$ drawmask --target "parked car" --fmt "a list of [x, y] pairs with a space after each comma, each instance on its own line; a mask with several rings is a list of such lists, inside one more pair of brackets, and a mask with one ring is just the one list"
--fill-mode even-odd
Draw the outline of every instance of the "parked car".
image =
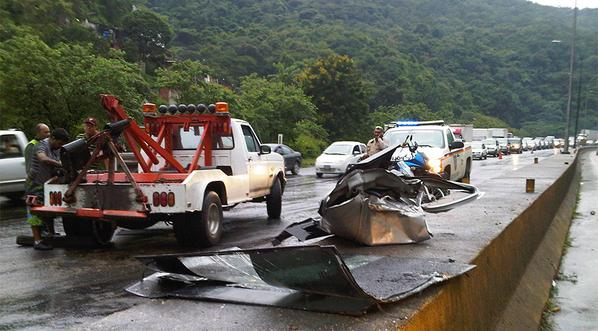
[[510, 153], [514, 153], [521, 154], [523, 151], [522, 143], [522, 139], [518, 137], [512, 137], [514, 138], [509, 138], [507, 139], [509, 144], [510, 152]]
[[497, 139], [499, 146], [499, 151], [504, 155], [510, 154], [510, 148], [508, 140], [508, 138], [497, 138]]
[[498, 156], [499, 145], [497, 140], [494, 138], [489, 138], [482, 141], [486, 147], [487, 151], [487, 155]]
[[488, 151], [485, 144], [481, 141], [474, 141], [471, 143], [472, 153], [472, 158], [475, 159], [487, 159]]
[[555, 138], [554, 141], [554, 145], [556, 148], [560, 148], [564, 147], [565, 143], [565, 140], [562, 138]]
[[547, 148], [547, 144], [544, 137], [537, 137], [533, 140], [536, 142], [536, 149], [545, 149]]
[[12, 200], [19, 200], [24, 196], [26, 175], [25, 168], [24, 150], [27, 143], [27, 138], [23, 132], [14, 130], [0, 130], [0, 170], [0, 194], [7, 197]]
[[522, 144], [524, 152], [525, 151], [530, 151], [535, 149], [535, 143], [532, 137], [524, 137], [522, 140]]
[[546, 136], [545, 139], [546, 143], [547, 141], [548, 147], [549, 148], [554, 148], [555, 146], [554, 147], [554, 142], [555, 136]]
[[316, 160], [315, 164], [317, 177], [320, 178], [325, 174], [341, 174], [345, 173], [346, 169], [349, 164], [356, 163], [366, 154], [366, 147], [363, 143], [352, 141], [339, 141], [333, 143], [327, 148], [324, 151]]
[[266, 145], [270, 146], [272, 152], [278, 153], [283, 156], [285, 165], [285, 171], [291, 171], [295, 175], [299, 174], [301, 166], [302, 158], [302, 153], [295, 151], [289, 147], [283, 144], [275, 144], [271, 143]]

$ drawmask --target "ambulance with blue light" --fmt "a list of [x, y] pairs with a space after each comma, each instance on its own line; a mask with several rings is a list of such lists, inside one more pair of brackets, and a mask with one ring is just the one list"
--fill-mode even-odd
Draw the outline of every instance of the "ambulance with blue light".
[[392, 122], [385, 125], [386, 130], [383, 137], [390, 142], [390, 145], [401, 144], [411, 135], [412, 141], [418, 143], [418, 151], [424, 153], [428, 159], [428, 167], [431, 171], [440, 175], [446, 179], [456, 181], [468, 181], [471, 173], [472, 161], [472, 151], [470, 146], [465, 146], [463, 142], [455, 137], [450, 126], [446, 125], [442, 120], [437, 121], [402, 121]]
[[[143, 106], [144, 124], [141, 128], [124, 110], [118, 99], [109, 95], [102, 95], [102, 103], [111, 120], [94, 139], [96, 148], [91, 153], [85, 139], [76, 140], [64, 146], [60, 155], [66, 174], [49, 180], [44, 186], [44, 205], [33, 207], [31, 213], [48, 217], [61, 217], [67, 237], [90, 237], [101, 245], [110, 241], [116, 228], [141, 229], [162, 221], [173, 225], [176, 238], [181, 245], [205, 247], [218, 244], [223, 231], [223, 212], [243, 202], [266, 202], [267, 217], [280, 218], [282, 196], [286, 182], [284, 161], [281, 155], [272, 153], [269, 146], [261, 144], [256, 133], [248, 122], [231, 117], [227, 104], [222, 102], [209, 105], [161, 105], [147, 104]], [[123, 159], [118, 144], [122, 139], [139, 163], [137, 171], [131, 171]], [[91, 170], [91, 165], [98, 162], [109, 162], [108, 171]]]

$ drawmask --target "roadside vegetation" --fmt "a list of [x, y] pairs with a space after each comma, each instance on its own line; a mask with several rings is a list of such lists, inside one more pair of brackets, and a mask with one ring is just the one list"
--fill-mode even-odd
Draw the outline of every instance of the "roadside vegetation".
[[[47, 0], [29, 1], [7, 0], [0, 4], [0, 118], [3, 127], [23, 128], [30, 136], [33, 125], [40, 121], [75, 132], [81, 131], [81, 119], [87, 116], [103, 117], [97, 94], [108, 93], [117, 95], [132, 115], [139, 116], [141, 102], [166, 103], [159, 92], [166, 87], [174, 92], [176, 102], [186, 104], [229, 102], [234, 115], [252, 122], [265, 142], [275, 141], [278, 134], [283, 132], [285, 143], [302, 152], [306, 158], [314, 158], [331, 141], [342, 139], [367, 140], [373, 126], [397, 119], [441, 119], [452, 122], [472, 123], [479, 127], [511, 127], [516, 134], [537, 136], [552, 134], [563, 129], [571, 17], [571, 10], [539, 6], [522, 0], [500, 2], [481, 0], [452, 1], [438, 0], [415, 0], [367, 2], [355, 0], [336, 2], [308, 0], [278, 1], [102, 0], [90, 2], [79, 0]], [[578, 52], [585, 68], [597, 68], [598, 10], [584, 10], [580, 12], [578, 28]], [[581, 97], [585, 110], [598, 108], [598, 94], [584, 91], [598, 91], [598, 80], [587, 79]], [[586, 111], [581, 114], [580, 122], [598, 126], [598, 113]]]

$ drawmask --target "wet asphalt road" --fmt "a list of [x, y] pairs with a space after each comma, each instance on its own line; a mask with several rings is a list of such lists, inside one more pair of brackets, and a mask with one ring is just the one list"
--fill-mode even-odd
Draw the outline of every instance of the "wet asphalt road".
[[[145, 230], [120, 230], [115, 234], [113, 247], [101, 249], [57, 249], [47, 252], [35, 251], [29, 247], [21, 247], [15, 244], [16, 235], [30, 234], [30, 227], [25, 223], [25, 207], [0, 198], [0, 281], [0, 330], [25, 329], [57, 329], [75, 327], [142, 303], [146, 300], [125, 293], [122, 289], [140, 278], [144, 268], [132, 257], [139, 255], [186, 252], [177, 245], [170, 227], [162, 223]], [[315, 176], [314, 168], [304, 168], [299, 176], [289, 176], [283, 199], [283, 211], [281, 220], [267, 220], [265, 203], [240, 205], [225, 214], [224, 234], [222, 243], [211, 250], [235, 247], [245, 248], [265, 245], [287, 225], [316, 215], [319, 202], [334, 186], [338, 178], [330, 175], [318, 180]], [[535, 156], [541, 159], [555, 155], [555, 151], [546, 150], [509, 156], [501, 160], [494, 158], [474, 162], [471, 179], [471, 183], [475, 185], [492, 178], [507, 176], [522, 167], [532, 163]], [[56, 228], [62, 230], [59, 221]]]

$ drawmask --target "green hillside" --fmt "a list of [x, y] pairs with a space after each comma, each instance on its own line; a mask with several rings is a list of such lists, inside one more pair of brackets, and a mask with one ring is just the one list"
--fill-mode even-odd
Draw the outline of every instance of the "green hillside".
[[[266, 141], [274, 140], [278, 133], [284, 133], [287, 142], [310, 155], [316, 154], [327, 142], [337, 139], [367, 139], [373, 125], [396, 119], [441, 119], [470, 123], [479, 126], [510, 126], [520, 135], [558, 135], [563, 133], [568, 82], [569, 50], [572, 32], [572, 10], [540, 6], [523, 0], [388, 0], [366, 1], [266, 0], [262, 1], [190, 0], [4, 0], [0, 4], [0, 120], [2, 127], [18, 127], [27, 130], [40, 121], [76, 132], [81, 129], [80, 120], [86, 116], [103, 116], [97, 97], [101, 93], [117, 94], [132, 114], [137, 114], [142, 101], [161, 102], [157, 89], [167, 87], [177, 90], [180, 103], [208, 103], [220, 100], [228, 101], [237, 116], [251, 121]], [[598, 128], [598, 10], [581, 10], [578, 19], [578, 55], [582, 61], [583, 83], [579, 99], [577, 93], [580, 69], [575, 71], [573, 111], [580, 102], [582, 128]]]
[[[216, 1], [154, 0], [146, 4], [154, 10], [168, 16], [175, 31], [173, 46], [177, 57], [199, 60], [211, 67], [228, 83], [234, 85], [242, 76], [255, 72], [263, 76], [276, 72], [276, 62], [288, 66], [301, 66], [329, 53], [346, 54], [353, 58], [370, 87], [368, 102], [371, 108], [408, 103], [423, 103], [435, 112], [446, 110], [466, 120], [473, 116], [471, 112], [494, 116], [504, 120], [514, 127], [535, 128], [546, 123], [555, 128], [563, 121], [567, 89], [569, 42], [571, 38], [572, 10], [541, 6], [522, 0], [471, 0], [299, 1]], [[598, 73], [598, 10], [581, 10], [578, 21], [578, 51], [582, 57], [587, 79], [591, 69], [595, 77]], [[589, 109], [598, 109], [598, 95], [583, 94]], [[597, 126], [596, 112], [583, 120], [590, 125]], [[592, 87], [598, 86], [595, 78]], [[551, 43], [556, 39], [563, 43]]]

